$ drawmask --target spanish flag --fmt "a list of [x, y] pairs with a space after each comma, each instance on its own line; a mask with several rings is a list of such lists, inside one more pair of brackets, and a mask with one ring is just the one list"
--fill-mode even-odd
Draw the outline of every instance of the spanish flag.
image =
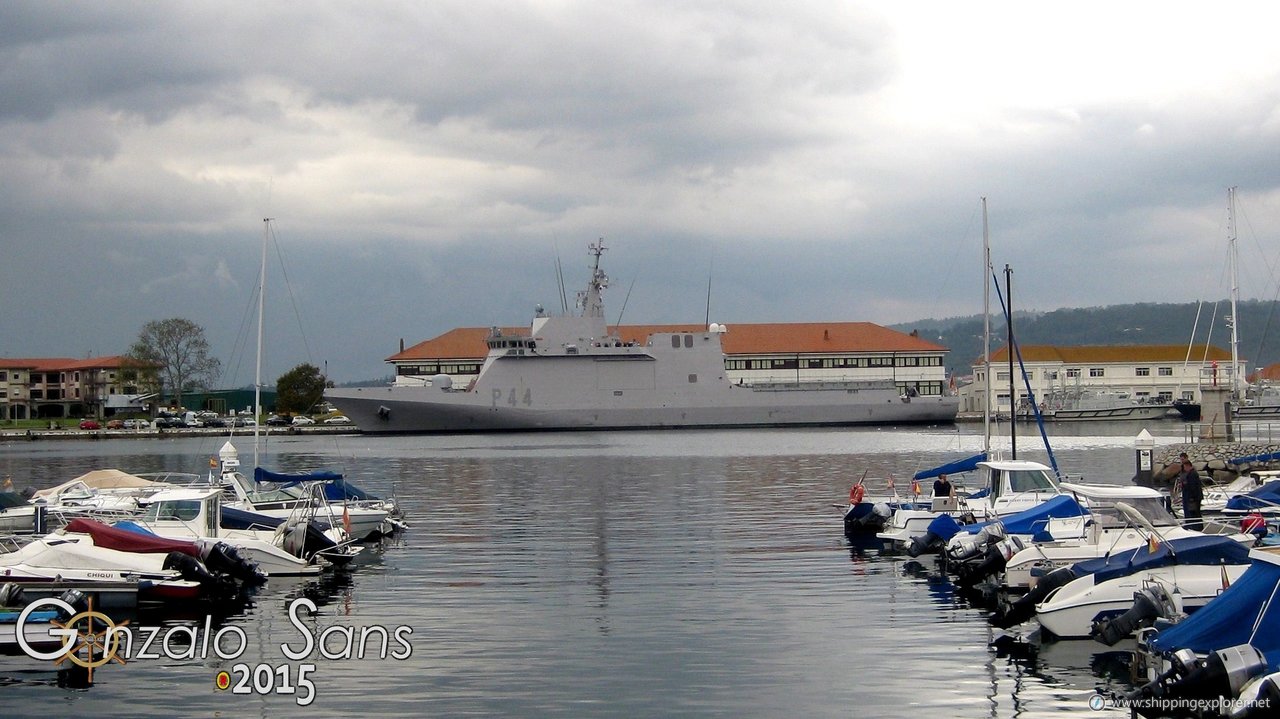
[[5, 491], [12, 490], [13, 485], [11, 478], [12, 477], [6, 476], [3, 483], [3, 488]]
[[918, 480], [913, 480], [912, 487], [912, 491], [913, 495], [921, 495], [921, 490], [920, 485]]
[[209, 460], [209, 466], [212, 468], [218, 468], [218, 459], [212, 456]]
[[1160, 544], [1156, 536], [1153, 534], [1149, 536], [1148, 545], [1149, 553], [1155, 553], [1159, 548]]
[[350, 536], [351, 528], [351, 520], [349, 514], [349, 512], [344, 502], [344, 505], [342, 517], [343, 527], [346, 533]]

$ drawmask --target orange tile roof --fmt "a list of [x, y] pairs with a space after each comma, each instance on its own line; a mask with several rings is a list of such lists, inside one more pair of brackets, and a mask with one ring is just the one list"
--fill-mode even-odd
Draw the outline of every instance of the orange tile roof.
[[101, 357], [80, 359], [64, 358], [0, 358], [0, 368], [13, 369], [27, 369], [40, 372], [118, 368], [125, 364], [126, 358], [122, 356]]
[[[782, 323], [730, 324], [722, 342], [726, 354], [793, 354], [903, 352], [946, 352], [946, 348], [915, 336], [866, 322]], [[480, 359], [488, 353], [485, 342], [490, 330], [486, 328], [458, 328], [410, 347], [388, 358], [388, 362], [443, 359]], [[706, 328], [700, 324], [673, 324], [669, 325], [628, 325], [615, 328], [622, 340], [644, 343], [651, 334], [665, 332], [701, 332]], [[527, 332], [527, 328], [500, 328], [503, 333], [516, 334]]]
[[[1133, 345], [1077, 346], [1028, 345], [1020, 347], [1022, 360], [1033, 362], [1061, 362], [1065, 364], [1157, 362], [1207, 361], [1230, 362], [1231, 357], [1228, 351], [1209, 345], [1192, 346], [1190, 350], [1184, 345]], [[1008, 361], [1007, 348], [1002, 347], [992, 351], [992, 362]], [[982, 358], [977, 358], [974, 364], [980, 364]]]

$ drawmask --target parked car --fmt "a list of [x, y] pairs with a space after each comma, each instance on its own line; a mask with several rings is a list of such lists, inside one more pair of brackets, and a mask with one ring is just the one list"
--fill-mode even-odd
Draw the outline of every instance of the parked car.
[[338, 425], [342, 425], [351, 424], [351, 420], [347, 417], [342, 415], [338, 415], [323, 420], [323, 424]]
[[284, 416], [272, 415], [265, 421], [268, 426], [289, 426], [291, 422], [290, 418]]
[[185, 421], [180, 417], [168, 416], [157, 417], [154, 424], [157, 429], [171, 428], [185, 428], [187, 425]]
[[124, 420], [118, 419], [113, 419], [106, 422], [106, 429], [124, 429]]
[[233, 426], [238, 427], [254, 427], [258, 423], [251, 417], [236, 417], [233, 421]]
[[292, 426], [299, 426], [314, 425], [315, 421], [309, 417], [301, 415], [299, 415], [292, 418]]
[[228, 421], [220, 417], [207, 417], [201, 419], [202, 426], [207, 427], [228, 427]]
[[123, 421], [123, 429], [146, 429], [150, 427], [150, 423], [145, 419], [127, 419]]
[[101, 425], [97, 420], [91, 419], [84, 419], [79, 424], [79, 429], [84, 430], [96, 430], [101, 429]]

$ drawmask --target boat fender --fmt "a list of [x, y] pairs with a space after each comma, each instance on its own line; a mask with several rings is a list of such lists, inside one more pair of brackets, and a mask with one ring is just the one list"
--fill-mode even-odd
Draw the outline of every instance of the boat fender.
[[852, 505], [856, 505], [862, 502], [865, 495], [865, 489], [861, 483], [853, 485], [850, 490], [849, 497], [849, 503]]

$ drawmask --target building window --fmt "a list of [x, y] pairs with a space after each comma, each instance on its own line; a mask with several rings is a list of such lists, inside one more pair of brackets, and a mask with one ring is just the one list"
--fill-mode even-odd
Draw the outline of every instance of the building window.
[[1066, 370], [1066, 378], [1078, 378], [1080, 375], [1080, 369], [1076, 368], [1071, 368]]
[[1150, 367], [1139, 367], [1135, 369], [1135, 375], [1141, 377], [1150, 377]]
[[1098, 378], [1103, 377], [1105, 372], [1104, 368], [1090, 368], [1089, 373], [1090, 378]]
[[681, 340], [679, 335], [672, 335], [672, 339], [671, 341], [672, 347], [677, 349], [680, 348], [680, 344]]
[[1158, 370], [1158, 375], [1162, 377], [1168, 377], [1173, 376], [1173, 367], [1159, 367]]

